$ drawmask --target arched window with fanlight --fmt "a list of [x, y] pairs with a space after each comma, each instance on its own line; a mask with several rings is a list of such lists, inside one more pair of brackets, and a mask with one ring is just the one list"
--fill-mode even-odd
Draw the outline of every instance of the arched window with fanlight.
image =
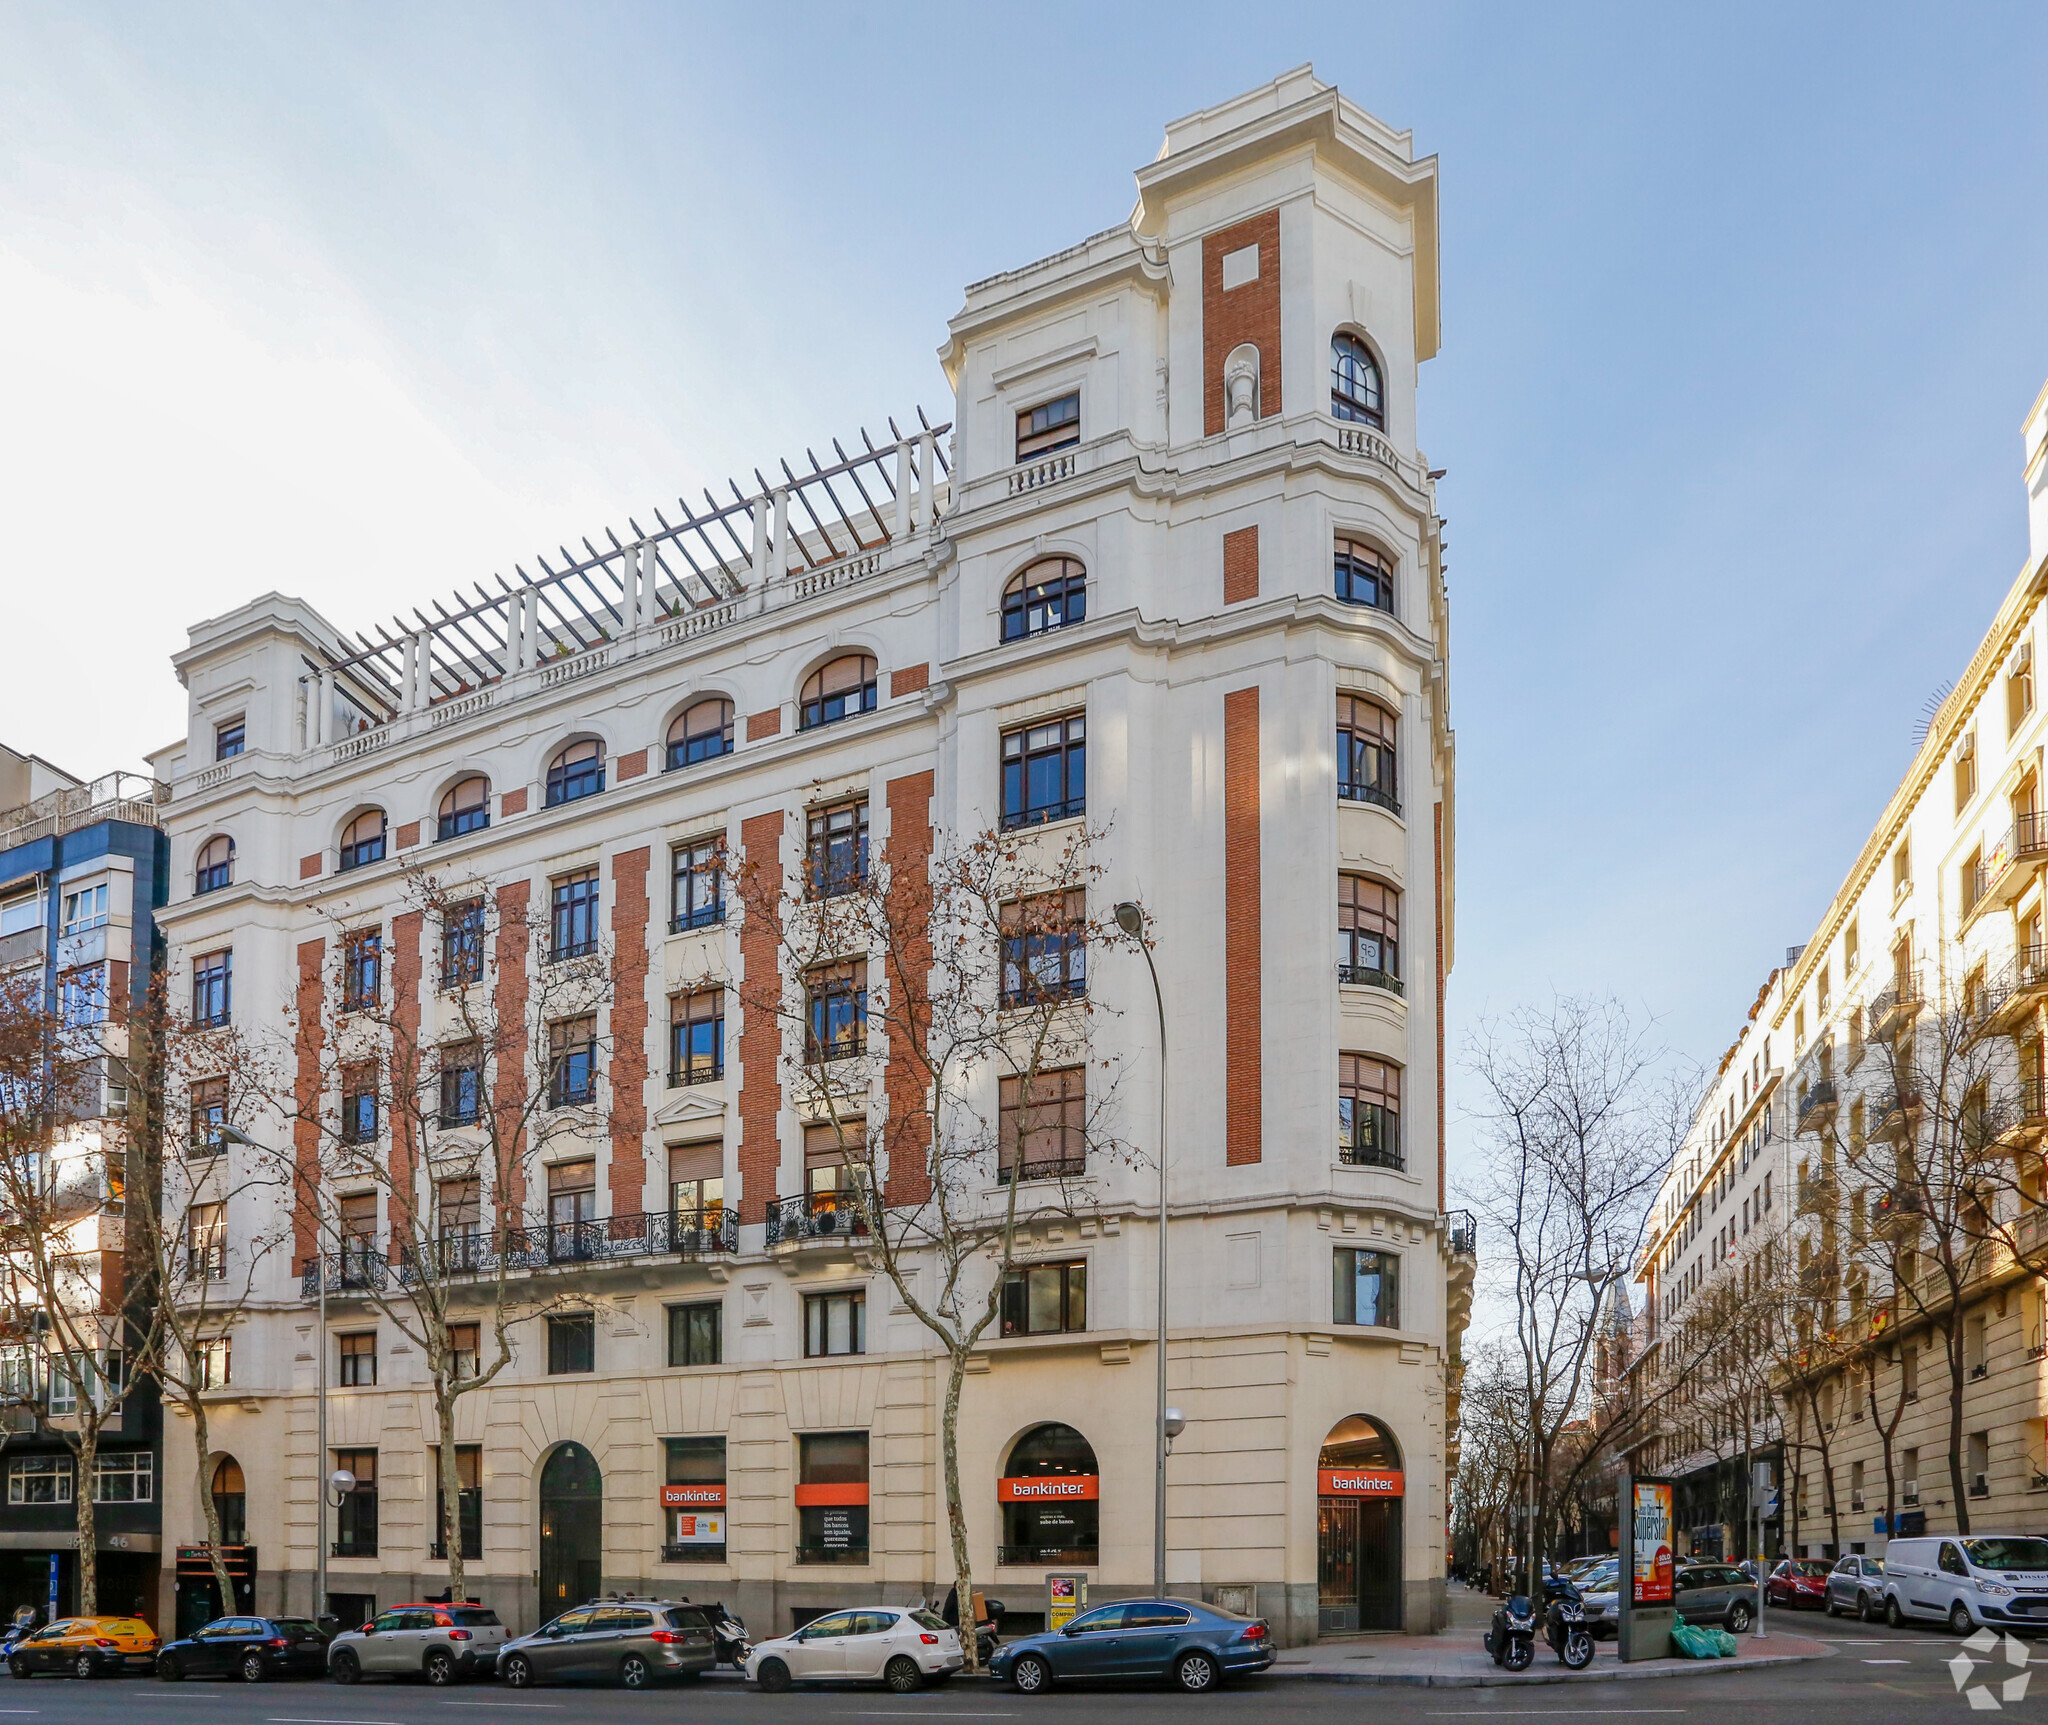
[[1362, 540], [1339, 535], [1334, 544], [1334, 587], [1336, 599], [1346, 604], [1379, 609], [1391, 614], [1394, 609], [1394, 582], [1392, 561], [1374, 545]]
[[1085, 620], [1086, 610], [1086, 576], [1083, 564], [1071, 557], [1055, 557], [1041, 560], [1013, 577], [1007, 585], [1002, 600], [1002, 639], [1007, 643]]
[[445, 841], [489, 826], [489, 782], [481, 774], [462, 778], [441, 799], [438, 812], [437, 837]]
[[1045, 1423], [1026, 1431], [1012, 1447], [998, 1486], [1002, 1525], [1002, 1543], [997, 1562], [1008, 1565], [1091, 1565], [1099, 1562], [1099, 1464], [1090, 1443], [1078, 1430], [1061, 1423]]
[[246, 1481], [239, 1463], [230, 1455], [217, 1464], [211, 1483], [211, 1493], [220, 1525], [220, 1538], [223, 1545], [246, 1545]]
[[1331, 382], [1331, 410], [1333, 417], [1384, 429], [1384, 394], [1380, 364], [1364, 341], [1350, 332], [1339, 332], [1332, 340]]
[[666, 740], [666, 765], [671, 770], [695, 764], [724, 755], [732, 750], [734, 734], [734, 707], [731, 701], [720, 698], [707, 698], [691, 703], [670, 725]]
[[370, 809], [356, 816], [342, 831], [338, 864], [339, 871], [347, 871], [383, 860], [386, 854], [386, 820], [382, 809]]
[[812, 729], [877, 708], [877, 660], [870, 654], [844, 654], [828, 662], [807, 679], [801, 690], [799, 728]]
[[545, 795], [546, 805], [552, 807], [600, 793], [605, 789], [605, 766], [603, 745], [594, 739], [583, 739], [566, 745], [555, 754], [547, 767]]
[[216, 835], [205, 844], [198, 853], [195, 865], [194, 892], [202, 894], [222, 889], [232, 883], [235, 850], [234, 841], [228, 835]]

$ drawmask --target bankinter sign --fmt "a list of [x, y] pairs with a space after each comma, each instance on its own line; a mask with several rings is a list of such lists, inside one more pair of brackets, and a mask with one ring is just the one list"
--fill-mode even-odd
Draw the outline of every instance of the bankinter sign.
[[726, 1500], [726, 1489], [723, 1483], [705, 1483], [701, 1484], [666, 1484], [661, 1487], [661, 1503], [664, 1508], [723, 1508]]
[[1005, 1477], [998, 1480], [998, 1501], [1005, 1504], [1056, 1501], [1097, 1501], [1099, 1497], [1099, 1476], [1064, 1475], [1058, 1476]]
[[1318, 1483], [1319, 1494], [1325, 1496], [1385, 1498], [1397, 1498], [1404, 1496], [1405, 1480], [1402, 1471], [1377, 1469], [1325, 1469], [1319, 1470]]

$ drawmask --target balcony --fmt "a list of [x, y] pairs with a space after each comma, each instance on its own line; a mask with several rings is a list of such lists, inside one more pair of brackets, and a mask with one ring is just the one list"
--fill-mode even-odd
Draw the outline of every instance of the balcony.
[[1384, 990], [1398, 997], [1405, 994], [1403, 981], [1391, 972], [1371, 967], [1340, 963], [1338, 967], [1339, 980], [1342, 985], [1372, 987]]
[[2048, 861], [2048, 814], [2033, 813], [2020, 816], [1964, 882], [1964, 925], [1987, 911], [2006, 908], [2016, 900]]
[[1917, 1187], [1905, 1184], [1896, 1184], [1878, 1195], [1871, 1209], [1870, 1221], [1873, 1231], [1889, 1236], [1916, 1231], [1924, 1214], [1922, 1195]]
[[1799, 1182], [1797, 1202], [1797, 1210], [1802, 1213], [1825, 1219], [1835, 1215], [1839, 1207], [1839, 1188], [1831, 1175], [1804, 1176]]
[[997, 1185], [1008, 1185], [1014, 1177], [1027, 1181], [1079, 1178], [1087, 1174], [1086, 1156], [1028, 1158], [1023, 1162], [1020, 1173], [1014, 1165], [1006, 1161], [996, 1172]]
[[1402, 811], [1400, 801], [1392, 793], [1373, 783], [1357, 780], [1340, 780], [1337, 793], [1340, 801], [1374, 804], [1399, 817]]
[[1476, 1219], [1469, 1210], [1458, 1210], [1447, 1213], [1445, 1220], [1447, 1225], [1448, 1247], [1452, 1254], [1476, 1256], [1477, 1230]]
[[1867, 1013], [1868, 1039], [1874, 1041], [1890, 1041], [1912, 1024], [1924, 1003], [1917, 973], [1906, 971], [1897, 974], [1893, 985], [1872, 999]]
[[1986, 1127], [1987, 1146], [2010, 1155], [2035, 1148], [2048, 1133], [2048, 1085], [2039, 1074], [2022, 1079], [2016, 1091], [2000, 1111], [2004, 1116], [1994, 1136]]
[[2016, 1028], [2048, 999], [2048, 945], [2034, 943], [2021, 947], [2013, 959], [1986, 987], [1982, 1022], [1985, 1030], [2004, 1034]]
[[1832, 1125], [1836, 1117], [1838, 1105], [1837, 1089], [1831, 1078], [1823, 1076], [1802, 1084], [1798, 1096], [1796, 1112], [1798, 1134], [1823, 1131]]
[[28, 804], [0, 813], [0, 851], [52, 836], [81, 830], [103, 821], [116, 820], [151, 826], [160, 826], [160, 807], [171, 799], [167, 785], [133, 773], [117, 772], [85, 784], [55, 791]]
[[1869, 1132], [1870, 1139], [1898, 1142], [1910, 1141], [1917, 1129], [1922, 1111], [1922, 1098], [1917, 1090], [1908, 1089], [1873, 1096]]
[[1797, 1280], [1799, 1293], [1807, 1297], [1820, 1298], [1832, 1295], [1836, 1288], [1838, 1279], [1837, 1265], [1829, 1257], [1822, 1257], [1813, 1260], [1799, 1270]]
[[776, 1199], [769, 1206], [767, 1216], [767, 1244], [772, 1247], [820, 1240], [844, 1242], [868, 1237], [867, 1221], [857, 1197], [850, 1193], [817, 1192]]

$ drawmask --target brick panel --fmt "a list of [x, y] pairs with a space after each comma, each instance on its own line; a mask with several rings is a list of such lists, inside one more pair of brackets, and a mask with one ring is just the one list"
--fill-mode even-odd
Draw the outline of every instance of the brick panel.
[[925, 690], [929, 683], [929, 663], [919, 664], [891, 671], [891, 698], [898, 698]]
[[885, 794], [889, 816], [887, 912], [895, 950], [887, 960], [891, 1005], [886, 1026], [887, 1056], [884, 1084], [888, 1112], [884, 1140], [889, 1163], [884, 1197], [890, 1205], [922, 1203], [930, 1194], [931, 1122], [928, 1111], [924, 1052], [929, 1047], [932, 895], [930, 874], [933, 840], [930, 810], [935, 788], [932, 770], [888, 781]]
[[501, 795], [501, 816], [510, 817], [522, 814], [526, 811], [528, 800], [528, 790], [523, 787], [518, 789], [506, 792]]
[[412, 821], [401, 825], [396, 832], [396, 848], [401, 851], [416, 847], [420, 843], [421, 829], [421, 821]]
[[528, 1143], [523, 1122], [529, 1097], [527, 1071], [530, 932], [528, 920], [531, 883], [517, 880], [501, 886], [496, 893], [497, 927], [494, 944], [495, 975], [492, 1016], [496, 1047], [492, 1104], [503, 1165], [493, 1172], [499, 1219], [510, 1227], [520, 1225], [526, 1189], [525, 1151]]
[[1226, 533], [1223, 540], [1223, 602], [1227, 605], [1258, 598], [1260, 576], [1258, 527], [1253, 525]]
[[401, 1241], [411, 1237], [414, 1181], [421, 1149], [414, 1136], [419, 1081], [423, 913], [413, 910], [395, 916], [392, 931], [392, 1013], [391, 1084], [394, 1101], [391, 1109], [390, 1218], [394, 1260]]
[[759, 741], [779, 734], [781, 723], [781, 711], [779, 707], [749, 715], [747, 719], [746, 735], [749, 742]]
[[303, 880], [315, 878], [322, 872], [323, 854], [317, 853], [301, 858], [299, 877]]
[[323, 983], [325, 940], [317, 939], [299, 944], [296, 1001], [296, 1060], [293, 1135], [294, 1168], [293, 1231], [295, 1261], [301, 1269], [321, 1255], [315, 1209], [321, 1182], [321, 1145], [319, 1119], [324, 1048]]
[[644, 775], [648, 771], [649, 750], [642, 749], [617, 757], [616, 781], [621, 783]]
[[1259, 690], [1254, 688], [1227, 693], [1224, 698], [1224, 846], [1226, 1161], [1231, 1166], [1258, 1163], [1262, 1158], [1262, 970], [1260, 751]]
[[[741, 1182], [741, 1221], [765, 1222], [768, 1200], [777, 1195], [780, 1155], [778, 1121], [781, 1099], [779, 1064], [783, 1033], [782, 1018], [761, 999], [742, 1008], [743, 1022], [736, 1046], [740, 1063], [738, 1168]], [[750, 911], [742, 924], [739, 943], [747, 990], [758, 997], [769, 992], [779, 974], [780, 946], [779, 897], [777, 893], [778, 921]], [[785, 817], [780, 810], [743, 820], [741, 839], [745, 862], [761, 872], [766, 883], [781, 880], [780, 845]]]
[[[648, 1002], [647, 995], [650, 849], [644, 846], [615, 856], [612, 865], [614, 900], [612, 919], [615, 973], [611, 1015], [611, 1153], [608, 1180], [613, 1215], [629, 1215], [644, 1211], [647, 1056]], [[646, 753], [638, 756], [644, 769]]]
[[[1279, 212], [1274, 209], [1206, 237], [1203, 243], [1203, 385], [1205, 436], [1223, 432], [1228, 421], [1223, 368], [1228, 354], [1240, 344], [1251, 342], [1259, 351], [1259, 416], [1278, 413], [1281, 399]], [[1226, 292], [1222, 286], [1223, 256], [1255, 243], [1259, 249], [1258, 279]]]

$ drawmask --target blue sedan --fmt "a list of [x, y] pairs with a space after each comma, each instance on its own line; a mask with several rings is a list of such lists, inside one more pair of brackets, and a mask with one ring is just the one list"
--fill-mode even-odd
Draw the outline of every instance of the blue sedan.
[[1023, 1637], [998, 1649], [989, 1663], [990, 1674], [1026, 1694], [1044, 1693], [1056, 1679], [1154, 1680], [1169, 1677], [1182, 1689], [1195, 1694], [1214, 1688], [1224, 1676], [1263, 1671], [1276, 1656], [1268, 1624], [1194, 1601], [1175, 1599], [1138, 1599], [1101, 1606], [1075, 1617], [1059, 1631]]

